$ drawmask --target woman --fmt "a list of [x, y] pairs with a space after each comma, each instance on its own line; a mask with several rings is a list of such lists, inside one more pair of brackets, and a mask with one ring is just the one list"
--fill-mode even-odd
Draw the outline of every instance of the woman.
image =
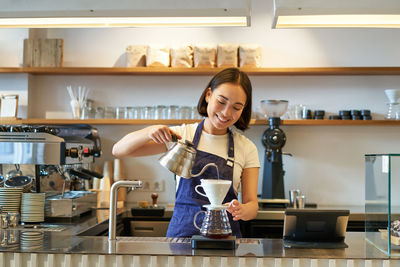
[[[217, 164], [220, 179], [231, 180], [232, 185], [224, 201], [228, 206], [229, 217], [233, 236], [241, 237], [240, 229], [238, 220], [250, 220], [256, 217], [258, 209], [257, 193], [258, 173], [260, 165], [256, 146], [248, 139], [241, 134], [229, 128], [234, 125], [241, 130], [247, 130], [251, 116], [252, 88], [249, 78], [245, 73], [235, 68], [228, 68], [220, 72], [213, 77], [202, 94], [197, 106], [198, 112], [206, 118], [199, 123], [178, 126], [170, 128], [164, 125], [155, 125], [128, 134], [113, 146], [113, 154], [117, 157], [151, 155], [166, 152], [171, 145], [172, 135], [176, 135], [179, 139], [190, 140], [194, 143], [194, 147], [197, 151], [192, 173], [198, 173], [208, 163], [213, 162]], [[199, 195], [194, 191], [194, 187], [200, 183], [200, 179], [208, 179], [217, 177], [216, 168], [208, 168], [201, 176], [188, 179], [183, 178], [179, 179], [179, 184], [176, 194], [176, 201], [173, 215], [170, 222], [167, 234], [168, 237], [190, 237], [200, 232], [193, 226], [193, 217], [205, 204], [209, 204], [208, 199]], [[241, 183], [242, 203], [237, 200], [237, 193]]]

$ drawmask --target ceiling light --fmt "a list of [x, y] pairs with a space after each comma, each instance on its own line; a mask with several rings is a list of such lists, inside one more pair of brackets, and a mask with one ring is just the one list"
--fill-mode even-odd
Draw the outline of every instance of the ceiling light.
[[79, 0], [62, 1], [58, 0], [38, 0], [33, 2], [29, 0], [16, 1], [12, 0], [2, 0], [0, 15], [0, 28], [67, 28], [132, 27], [200, 27], [223, 26], [250, 26], [250, 0], [148, 0], [87, 0], [83, 2]]
[[400, 28], [400, 0], [306, 0], [274, 0], [274, 19], [272, 28]]

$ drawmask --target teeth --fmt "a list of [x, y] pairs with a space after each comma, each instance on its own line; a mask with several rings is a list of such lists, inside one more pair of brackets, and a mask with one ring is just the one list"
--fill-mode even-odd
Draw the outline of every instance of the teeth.
[[217, 115], [217, 117], [220, 121], [224, 122], [228, 122], [228, 120], [224, 120], [220, 117]]

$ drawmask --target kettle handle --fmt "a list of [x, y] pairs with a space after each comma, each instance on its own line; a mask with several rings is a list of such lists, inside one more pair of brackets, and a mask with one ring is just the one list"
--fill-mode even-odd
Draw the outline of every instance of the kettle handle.
[[203, 185], [196, 185], [195, 187], [195, 191], [202, 196], [207, 197], [208, 199], [207, 195], [198, 191], [198, 187], [201, 187]]
[[201, 230], [201, 228], [196, 224], [196, 220], [197, 216], [201, 213], [206, 213], [206, 211], [202, 210], [198, 211], [194, 216], [193, 221], [194, 226], [199, 230]]

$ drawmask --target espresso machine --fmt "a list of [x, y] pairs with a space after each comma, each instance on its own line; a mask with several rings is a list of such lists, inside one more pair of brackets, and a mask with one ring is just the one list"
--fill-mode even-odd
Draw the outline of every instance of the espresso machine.
[[261, 205], [264, 202], [268, 204], [285, 205], [289, 201], [285, 198], [284, 187], [284, 173], [282, 161], [282, 149], [286, 142], [286, 136], [282, 129], [279, 128], [280, 122], [280, 117], [285, 114], [288, 106], [288, 101], [284, 100], [261, 100], [261, 108], [268, 120], [269, 124], [269, 128], [263, 132], [262, 143], [265, 147], [263, 180], [262, 184]]
[[13, 180], [15, 186], [22, 186], [25, 192], [38, 192], [46, 193], [46, 217], [74, 217], [86, 212], [96, 205], [97, 193], [88, 191], [84, 188], [85, 181], [95, 178], [102, 178], [102, 175], [91, 170], [95, 158], [101, 156], [101, 144], [97, 129], [85, 124], [64, 126], [60, 125], [0, 125], [0, 170], [2, 174], [2, 181], [5, 187], [12, 187], [6, 181]]

